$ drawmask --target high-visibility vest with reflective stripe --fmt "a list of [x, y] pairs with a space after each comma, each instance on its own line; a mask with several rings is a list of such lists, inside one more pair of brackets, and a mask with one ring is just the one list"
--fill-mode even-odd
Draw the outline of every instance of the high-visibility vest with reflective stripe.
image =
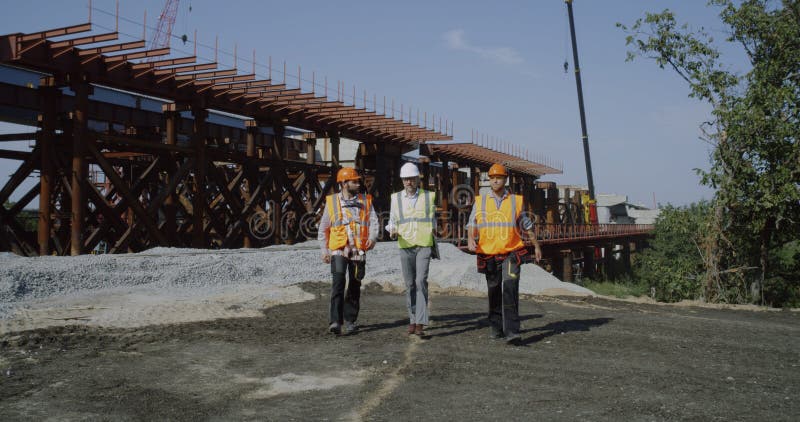
[[476, 196], [475, 202], [478, 207], [476, 211], [476, 227], [479, 232], [479, 238], [477, 246], [477, 253], [491, 255], [506, 254], [525, 246], [516, 227], [516, 221], [523, 211], [523, 200], [521, 196], [511, 194], [501, 201], [499, 210], [494, 199], [488, 195]]
[[346, 209], [342, 208], [340, 199], [338, 194], [334, 194], [326, 196], [326, 210], [330, 218], [331, 224], [328, 242], [328, 249], [332, 250], [336, 250], [344, 248], [350, 239], [350, 244], [360, 250], [364, 250], [369, 237], [369, 214], [372, 204], [372, 199], [371, 195], [361, 194], [357, 195], [357, 200], [361, 205], [358, 215], [354, 216]]
[[400, 248], [408, 248], [416, 246], [429, 247], [433, 245], [433, 232], [435, 213], [434, 207], [435, 197], [435, 193], [419, 189], [417, 199], [413, 210], [404, 209], [402, 198], [404, 191], [398, 192], [392, 195], [392, 203], [397, 209], [396, 217], [398, 218], [397, 230], [398, 234], [398, 244]]

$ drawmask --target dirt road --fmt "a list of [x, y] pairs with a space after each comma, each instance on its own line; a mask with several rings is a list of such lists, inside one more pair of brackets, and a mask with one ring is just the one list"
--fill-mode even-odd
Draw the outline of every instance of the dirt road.
[[155, 420], [500, 420], [721, 420], [797, 420], [800, 414], [800, 315], [796, 312], [759, 312], [649, 305], [596, 299], [532, 298], [521, 301], [524, 333], [520, 347], [488, 339], [484, 299], [449, 296], [432, 297], [433, 322], [425, 339], [405, 336], [404, 297], [370, 289], [364, 294], [360, 333], [336, 338], [326, 332], [327, 286], [310, 284], [304, 287], [319, 296], [316, 300], [266, 309], [261, 317], [153, 326], [137, 329], [108, 329], [65, 327], [8, 334], [0, 339], [0, 413], [4, 420]]

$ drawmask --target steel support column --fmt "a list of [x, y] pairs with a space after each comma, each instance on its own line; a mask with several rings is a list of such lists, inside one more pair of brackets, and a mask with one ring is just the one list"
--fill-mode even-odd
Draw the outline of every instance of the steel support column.
[[440, 198], [441, 215], [440, 219], [441, 223], [441, 229], [440, 233], [447, 237], [452, 237], [456, 234], [453, 233], [450, 212], [450, 208], [449, 193], [451, 189], [450, 182], [451, 184], [450, 169], [449, 163], [446, 159], [441, 162], [440, 172], [438, 180], [438, 188], [437, 197]]
[[525, 176], [524, 193], [525, 200], [526, 204], [526, 209], [529, 213], [534, 214], [534, 197], [536, 178], [532, 176]]
[[459, 185], [459, 165], [456, 163], [451, 163], [450, 166], [450, 177], [451, 181], [450, 186], [451, 191], [447, 192], [448, 197], [450, 196], [452, 189]]
[[306, 140], [306, 164], [315, 164], [316, 160], [315, 154], [316, 150], [316, 138], [310, 138]]
[[196, 153], [196, 164], [194, 176], [194, 187], [192, 204], [193, 220], [192, 246], [195, 248], [203, 248], [207, 247], [205, 234], [205, 209], [207, 205], [206, 196], [207, 152], [207, 133], [206, 120], [208, 116], [208, 111], [199, 105], [193, 105], [191, 111], [194, 118], [193, 124], [192, 143]]
[[38, 234], [39, 255], [45, 256], [50, 254], [50, 243], [52, 224], [52, 189], [55, 182], [54, 175], [54, 164], [51, 158], [54, 154], [55, 132], [61, 91], [55, 87], [53, 79], [45, 76], [40, 82], [40, 89], [42, 101], [41, 131], [37, 141], [41, 156], [39, 203], [39, 215], [37, 228]]
[[[177, 215], [177, 199], [173, 188], [167, 195], [164, 201], [164, 210], [165, 220], [163, 229], [170, 246], [177, 246], [177, 227], [176, 223]], [[165, 144], [173, 146], [177, 145], [177, 125], [181, 115], [176, 111], [164, 111], [166, 131], [165, 132], [166, 135]], [[169, 186], [169, 177], [174, 175], [176, 169], [172, 160], [167, 164], [171, 174], [167, 176], [166, 185]]]
[[546, 213], [545, 220], [547, 224], [559, 224], [561, 223], [558, 211], [559, 195], [557, 187], [554, 182], [547, 182], [548, 184], [547, 188], [546, 209]]
[[479, 168], [472, 166], [474, 167], [470, 167], [470, 181], [471, 187], [473, 191], [473, 198], [481, 193], [480, 192], [481, 176], [481, 172]]
[[324, 190], [319, 183], [318, 172], [313, 166], [317, 164], [316, 154], [316, 150], [318, 139], [320, 139], [324, 142], [327, 135], [324, 130], [315, 130], [313, 138], [307, 139], [306, 148], [306, 163], [310, 165], [304, 170], [303, 175], [305, 178], [302, 188], [306, 191], [305, 205], [308, 211], [303, 215], [298, 217], [299, 235], [305, 235], [308, 240], [308, 235], [304, 229], [306, 227], [304, 222], [316, 213], [317, 199], [325, 194]]
[[452, 197], [451, 203], [454, 214], [447, 213], [445, 209], [445, 216], [449, 217], [448, 220], [450, 227], [451, 238], [461, 239], [462, 237], [466, 237], [464, 232], [462, 234], [463, 227], [455, 224], [457, 222], [458, 212], [457, 212], [459, 204], [458, 199], [455, 195], [456, 186], [460, 183], [458, 179], [459, 175], [459, 165], [456, 163], [450, 163], [450, 180], [449, 189], [441, 194], [447, 196], [448, 200]]
[[572, 254], [571, 250], [567, 249], [561, 251], [562, 265], [562, 281], [567, 282], [573, 282], [574, 280], [572, 264], [573, 263]]
[[546, 190], [542, 187], [542, 183], [539, 182], [534, 184], [532, 207], [533, 209], [533, 213], [538, 216], [539, 220], [538, 222], [544, 222], [546, 214], [546, 202], [545, 198]]
[[450, 190], [450, 174], [449, 162], [445, 159], [441, 164], [438, 181], [438, 190], [437, 195], [440, 200], [440, 207], [442, 208], [442, 212], [445, 213], [449, 210], [449, 199], [447, 194]]
[[436, 197], [439, 198], [439, 206], [442, 210], [442, 213], [446, 213], [450, 208], [450, 203], [448, 200], [446, 192], [450, 190], [449, 186], [450, 182], [450, 165], [446, 159], [441, 162], [442, 166], [439, 169], [439, 176], [436, 180]]
[[583, 277], [588, 278], [593, 278], [595, 273], [595, 264], [594, 262], [595, 248], [591, 246], [583, 248], [583, 267], [582, 271]]
[[563, 280], [564, 272], [564, 260], [562, 255], [559, 249], [550, 249], [552, 250], [546, 253], [546, 259], [549, 261], [551, 269], [553, 275], [560, 280]]
[[609, 279], [615, 279], [614, 262], [614, 244], [608, 244], [604, 246], [604, 255], [603, 259], [604, 275]]
[[[257, 182], [254, 176], [256, 172], [251, 168], [252, 166], [251, 161], [256, 158], [256, 137], [259, 131], [259, 128], [256, 121], [252, 120], [246, 121], [246, 133], [245, 137], [246, 147], [246, 160], [243, 166], [243, 168], [247, 182], [247, 189], [248, 195], [252, 195]], [[251, 248], [253, 245], [251, 237], [250, 228], [248, 227], [243, 230], [244, 234], [243, 239], [243, 248]]]
[[629, 239], [624, 239], [622, 246], [623, 246], [622, 253], [622, 259], [625, 273], [630, 275], [631, 271], [631, 243]]
[[391, 161], [386, 153], [386, 145], [378, 142], [375, 163], [375, 178], [373, 190], [373, 203], [377, 212], [379, 213], [388, 209], [389, 202], [388, 197], [391, 186], [391, 182], [389, 179], [389, 173], [391, 165]]
[[430, 190], [430, 158], [426, 156], [420, 156], [419, 159], [421, 175], [422, 179], [421, 180], [421, 187], [426, 190]]
[[81, 76], [72, 75], [71, 88], [74, 92], [75, 108], [73, 114], [73, 123], [72, 128], [73, 132], [71, 184], [72, 195], [71, 212], [70, 255], [75, 256], [83, 253], [83, 234], [85, 229], [86, 203], [85, 181], [88, 171], [85, 142], [87, 142], [88, 120], [87, 116], [88, 106], [88, 98], [91, 88], [87, 80]]
[[[283, 242], [282, 230], [283, 210], [282, 192], [283, 188], [280, 182], [282, 178], [276, 174], [274, 166], [271, 170], [273, 171], [272, 205], [273, 216], [273, 239], [275, 244]], [[277, 160], [284, 158], [284, 141], [285, 127], [280, 125], [273, 125], [272, 150], [273, 158]], [[285, 172], [285, 168], [278, 170]]]
[[331, 132], [329, 136], [330, 136], [331, 156], [332, 167], [332, 171], [334, 175], [334, 182], [335, 180], [335, 173], [339, 170], [340, 166], [339, 150], [340, 142], [339, 132]]

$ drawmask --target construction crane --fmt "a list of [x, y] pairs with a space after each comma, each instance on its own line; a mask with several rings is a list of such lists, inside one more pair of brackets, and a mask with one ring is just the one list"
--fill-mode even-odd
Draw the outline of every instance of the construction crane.
[[[588, 137], [585, 113], [581, 80], [574, 23], [572, 4], [572, 0], [565, 0], [567, 8], [572, 45], [574, 67], [579, 105], [580, 118], [582, 133], [582, 137], [585, 160], [589, 191], [591, 199], [595, 199], [595, 194], [589, 149]], [[567, 66], [565, 62], [565, 71]]]
[[[576, 83], [579, 106], [580, 119], [582, 134], [582, 139], [587, 177], [589, 194], [590, 219], [592, 223], [597, 223], [597, 218], [595, 188], [593, 179], [588, 137], [581, 78], [576, 39], [572, 3], [573, 0], [565, 0], [567, 8], [571, 39]], [[568, 65], [565, 62], [565, 71]]]
[[157, 49], [167, 47], [169, 47], [173, 28], [176, 18], [180, 1], [178, 0], [167, 0], [157, 22], [155, 31], [153, 34], [150, 45], [150, 49]]

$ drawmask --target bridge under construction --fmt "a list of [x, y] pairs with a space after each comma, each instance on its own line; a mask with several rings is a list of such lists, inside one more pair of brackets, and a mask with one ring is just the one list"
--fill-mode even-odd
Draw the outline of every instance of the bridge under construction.
[[[436, 191], [440, 236], [462, 246], [466, 239], [464, 224], [485, 172], [492, 163], [503, 163], [510, 169], [510, 188], [524, 196], [526, 209], [537, 216], [536, 230], [550, 266], [565, 280], [572, 280], [575, 259], [581, 260], [584, 273], [592, 274], [602, 256], [606, 261], [619, 252], [626, 263], [633, 244], [649, 236], [652, 226], [587, 224], [579, 191], [560, 194], [554, 183], [540, 180], [546, 174], [561, 173], [560, 168], [531, 160], [521, 151], [499, 151], [473, 143], [452, 142], [452, 124], [434, 116], [415, 119], [379, 111], [375, 100], [370, 110], [366, 97], [359, 108], [356, 92], [346, 103], [343, 83], [331, 99], [326, 82], [323, 95], [316, 93], [316, 81], [308, 89], [287, 86], [285, 74], [281, 82], [233, 69], [220, 69], [216, 62], [200, 63], [195, 56], [172, 57], [169, 48], [147, 49], [144, 41], [116, 43], [119, 33], [94, 34], [91, 22], [57, 29], [0, 36], [0, 120], [27, 126], [36, 130], [0, 135], [0, 141], [31, 141], [31, 151], [0, 149], [0, 158], [20, 163], [0, 190], [0, 249], [24, 255], [80, 255], [101, 249], [112, 254], [139, 251], [158, 246], [206, 248], [246, 248], [301, 241], [314, 232], [326, 195], [333, 193], [336, 170], [341, 167], [340, 147], [344, 141], [357, 146], [352, 164], [361, 171], [378, 213], [388, 211], [390, 193], [401, 188], [398, 170], [409, 152], [418, 151], [423, 187]], [[24, 208], [38, 207], [38, 219], [33, 230], [20, 223]], [[28, 177], [36, 180], [35, 187], [20, 188]]]

